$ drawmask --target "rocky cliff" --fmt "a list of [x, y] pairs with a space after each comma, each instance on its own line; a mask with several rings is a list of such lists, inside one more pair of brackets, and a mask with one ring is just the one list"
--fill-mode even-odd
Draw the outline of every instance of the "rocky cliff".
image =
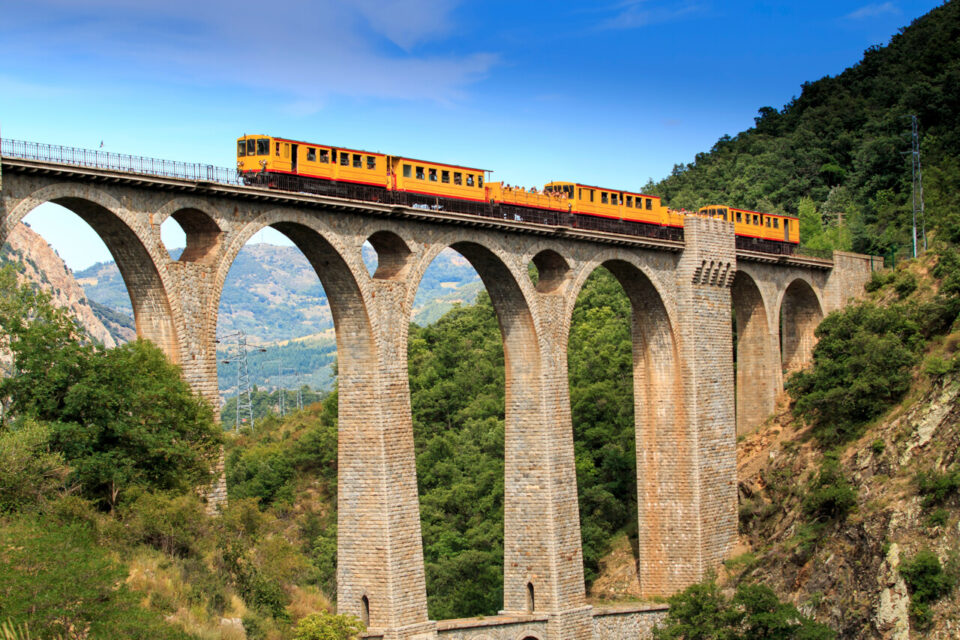
[[50, 294], [54, 305], [68, 310], [91, 338], [107, 347], [135, 338], [135, 331], [123, 317], [110, 318], [106, 310], [101, 310], [101, 318], [95, 310], [96, 304], [88, 300], [83, 288], [74, 277], [71, 271], [44, 239], [24, 224], [19, 224], [10, 235], [0, 254], [2, 262], [16, 262], [19, 266], [19, 281], [32, 283], [41, 290]]

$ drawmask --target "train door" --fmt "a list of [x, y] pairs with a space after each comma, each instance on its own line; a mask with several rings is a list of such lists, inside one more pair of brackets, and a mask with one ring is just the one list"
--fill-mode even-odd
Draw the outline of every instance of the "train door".
[[297, 173], [298, 153], [298, 144], [291, 144], [291, 170], [293, 173]]
[[783, 218], [784, 240], [789, 242], [790, 238], [789, 227], [790, 222], [789, 219]]

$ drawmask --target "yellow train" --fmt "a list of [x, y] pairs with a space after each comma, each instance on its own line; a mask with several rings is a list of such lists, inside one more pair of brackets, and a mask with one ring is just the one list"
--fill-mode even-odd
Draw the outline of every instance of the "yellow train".
[[286, 190], [311, 192], [343, 197], [544, 224], [678, 240], [683, 238], [684, 218], [689, 215], [708, 216], [734, 222], [737, 248], [784, 254], [792, 254], [799, 241], [799, 226], [796, 217], [756, 212], [719, 205], [703, 207], [696, 212], [670, 210], [657, 196], [572, 182], [550, 182], [541, 189], [526, 189], [499, 182], [485, 182], [487, 170], [262, 135], [245, 135], [237, 139], [237, 170], [246, 183]]

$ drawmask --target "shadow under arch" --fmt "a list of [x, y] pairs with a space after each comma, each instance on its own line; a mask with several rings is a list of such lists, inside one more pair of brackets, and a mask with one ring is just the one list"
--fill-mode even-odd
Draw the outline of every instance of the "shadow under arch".
[[684, 406], [684, 392], [678, 348], [669, 312], [656, 285], [638, 266], [619, 258], [610, 258], [600, 262], [619, 282], [631, 303], [631, 324], [638, 519], [638, 577], [641, 596], [665, 595], [698, 555], [697, 509], [693, 497], [696, 492], [696, 476], [689, 467], [694, 447], [693, 436], [689, 433]]
[[753, 277], [742, 270], [738, 270], [734, 278], [731, 290], [731, 296], [737, 336], [735, 359], [736, 367], [736, 399], [735, 406], [738, 435], [750, 432], [766, 418], [774, 409], [778, 377], [777, 366], [768, 314], [762, 295]]
[[555, 587], [546, 578], [551, 572], [550, 548], [541, 536], [526, 532], [526, 522], [550, 523], [549, 500], [543, 497], [550, 491], [547, 466], [539, 456], [548, 433], [541, 408], [540, 387], [541, 364], [537, 332], [529, 301], [522, 285], [521, 274], [530, 290], [534, 287], [525, 273], [515, 273], [495, 251], [479, 243], [452, 236], [447, 243], [439, 242], [424, 255], [413, 278], [406, 308], [412, 309], [412, 302], [427, 267], [446, 246], [460, 253], [477, 272], [489, 296], [497, 318], [504, 351], [504, 458], [505, 462], [504, 505], [504, 546], [503, 609], [509, 611], [523, 611], [527, 607], [529, 575], [540, 575], [543, 583], [537, 584], [538, 598], [548, 603], [556, 595], [549, 592]]
[[813, 350], [817, 340], [814, 332], [824, 316], [822, 305], [816, 292], [808, 281], [798, 278], [791, 282], [785, 290], [781, 299], [779, 316], [780, 324], [781, 365], [784, 373], [790, 373], [804, 367], [810, 362]]
[[2, 237], [4, 242], [15, 226], [36, 207], [47, 202], [59, 205], [71, 211], [87, 223], [103, 241], [117, 265], [131, 301], [137, 336], [151, 341], [163, 351], [171, 362], [179, 364], [181, 357], [177, 330], [179, 311], [172, 303], [160, 267], [167, 255], [158, 256], [151, 253], [150, 230], [146, 225], [139, 224], [129, 215], [118, 201], [95, 189], [65, 183], [46, 186], [31, 194], [10, 211], [3, 222]]

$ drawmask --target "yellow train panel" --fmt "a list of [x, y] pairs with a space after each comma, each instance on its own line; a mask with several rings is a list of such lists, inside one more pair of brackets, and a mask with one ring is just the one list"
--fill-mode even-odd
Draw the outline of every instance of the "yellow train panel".
[[700, 209], [697, 214], [733, 221], [735, 229], [735, 234], [739, 236], [756, 238], [773, 241], [799, 243], [799, 224], [797, 218], [780, 214], [770, 214], [754, 211], [734, 208], [721, 205], [710, 205]]
[[464, 199], [478, 201], [485, 201], [484, 170], [453, 165], [428, 162], [409, 158], [391, 157], [390, 162], [389, 188], [397, 190], [433, 196]]
[[572, 204], [564, 193], [557, 191], [539, 191], [535, 188], [529, 190], [521, 187], [515, 187], [498, 182], [486, 183], [486, 197], [489, 201], [528, 207], [568, 212], [572, 209]]

